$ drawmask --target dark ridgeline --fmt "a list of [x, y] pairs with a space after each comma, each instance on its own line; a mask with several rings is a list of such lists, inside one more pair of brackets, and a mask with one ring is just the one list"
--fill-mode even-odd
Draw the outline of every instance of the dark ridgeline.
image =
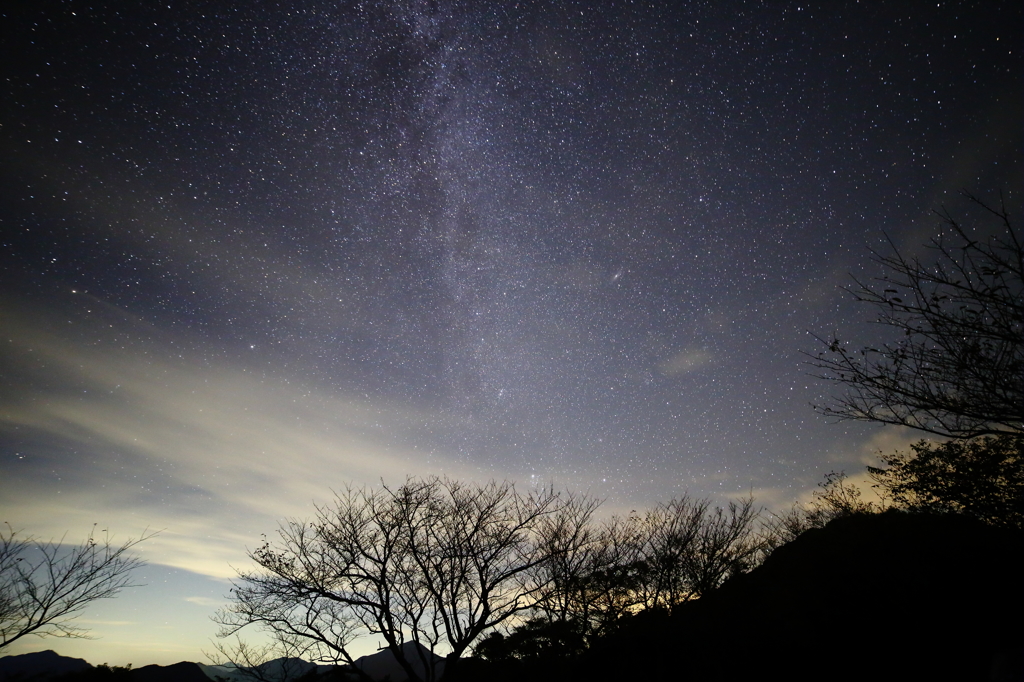
[[[150, 665], [135, 669], [130, 666], [91, 665], [86, 660], [61, 656], [51, 650], [42, 652], [10, 656], [0, 658], [0, 682], [354, 682], [363, 678], [349, 666], [318, 665], [299, 659], [277, 659], [253, 668], [199, 664], [185, 661], [166, 666]], [[371, 679], [376, 681], [403, 682], [407, 677], [391, 651], [386, 649], [357, 659], [355, 666]], [[438, 669], [444, 671], [444, 661], [435, 656]], [[415, 643], [408, 643], [404, 646], [412, 656]], [[415, 670], [422, 675], [423, 671], [421, 666]], [[422, 655], [431, 656], [425, 650]]]
[[66, 682], [212, 682], [200, 666], [191, 662], [181, 662], [167, 666], [149, 665], [137, 669], [103, 664], [93, 666], [84, 660], [61, 656], [52, 651], [34, 653], [0, 658], [0, 682], [41, 682], [55, 680]]
[[0, 682], [6, 682], [16, 680], [27, 680], [47, 678], [90, 670], [92, 666], [83, 659], [61, 656], [51, 650], [15, 656], [6, 656], [0, 657]]
[[[148, 665], [138, 669], [124, 671], [121, 679], [125, 682], [209, 682], [209, 678], [196, 663], [188, 662], [181, 662], [167, 666]], [[97, 678], [97, 682], [103, 679], [109, 679], [113, 682], [112, 678]], [[115, 677], [119, 674], [115, 672]]]
[[824, 528], [811, 530], [774, 552], [759, 568], [734, 578], [703, 598], [682, 604], [671, 613], [649, 611], [625, 620], [617, 631], [599, 640], [580, 657], [545, 656], [531, 660], [498, 664], [476, 661], [464, 666], [460, 680], [531, 680], [752, 680], [763, 679], [1020, 681], [1024, 676], [1024, 592], [1021, 581], [1024, 558], [1024, 534], [1017, 530], [995, 528], [963, 516], [916, 514], [892, 511], [879, 514], [859, 514], [835, 520]]

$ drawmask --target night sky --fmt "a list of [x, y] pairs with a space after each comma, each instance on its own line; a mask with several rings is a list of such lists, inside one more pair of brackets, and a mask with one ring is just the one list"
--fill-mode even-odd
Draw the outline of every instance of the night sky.
[[810, 376], [806, 354], [821, 350], [813, 335], [873, 340], [872, 314], [842, 290], [851, 275], [874, 276], [870, 252], [891, 242], [911, 255], [944, 228], [932, 211], [944, 205], [976, 225], [959, 191], [966, 188], [1021, 215], [1023, 82], [1021, 3], [571, 2], [394, 2], [96, 3], [38, 1], [0, 14], [0, 519], [43, 537], [82, 538], [96, 522], [122, 540], [148, 529], [162, 532], [139, 547], [149, 564], [136, 587], [82, 617], [97, 641], [28, 640], [3, 654], [51, 648], [98, 663], [202, 661], [233, 569], [284, 517], [307, 515], [334, 490], [431, 474], [554, 485], [605, 499], [604, 514], [628, 512], [686, 492], [720, 502], [752, 493], [763, 506], [786, 508], [835, 468], [861, 476], [866, 462], [919, 436], [870, 424], [833, 424], [814, 411], [836, 388]]

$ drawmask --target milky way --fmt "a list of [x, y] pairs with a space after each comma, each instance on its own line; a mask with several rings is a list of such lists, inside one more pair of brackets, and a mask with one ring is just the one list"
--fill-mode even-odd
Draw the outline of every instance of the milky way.
[[721, 500], [753, 491], [765, 505], [788, 505], [834, 468], [860, 472], [874, 451], [915, 436], [870, 425], [830, 424], [813, 410], [834, 389], [809, 375], [805, 353], [817, 352], [816, 334], [871, 339], [870, 315], [841, 291], [850, 274], [875, 275], [869, 252], [892, 243], [912, 253], [943, 229], [932, 209], [965, 210], [962, 188], [1020, 207], [1022, 88], [1020, 3], [837, 3], [827, 11], [798, 3], [368, 3], [180, 3], [114, 8], [66, 1], [4, 12], [0, 121], [3, 331], [0, 508], [13, 524], [50, 533], [96, 521], [170, 529], [151, 549], [156, 562], [216, 577], [283, 514], [304, 513], [334, 488], [432, 473], [550, 483], [596, 494], [613, 510], [635, 508], [688, 491]]

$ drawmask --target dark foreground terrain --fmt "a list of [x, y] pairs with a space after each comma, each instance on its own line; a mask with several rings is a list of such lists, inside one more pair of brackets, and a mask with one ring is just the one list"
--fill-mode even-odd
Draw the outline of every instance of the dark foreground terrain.
[[677, 608], [673, 614], [645, 613], [625, 621], [621, 628], [578, 657], [493, 664], [467, 660], [460, 677], [465, 680], [617, 680], [750, 680], [775, 679], [870, 680], [974, 680], [1018, 682], [1024, 678], [1024, 537], [1020, 532], [994, 528], [965, 517], [890, 512], [838, 518], [823, 529], [812, 530], [774, 552], [759, 568], [726, 582], [717, 592]]
[[[533, 658], [498, 662], [462, 658], [448, 680], [505, 682], [520, 681], [593, 680], [597, 681], [814, 679], [833, 680], [942, 680], [1020, 682], [1024, 674], [1024, 533], [990, 527], [965, 517], [888, 512], [838, 518], [824, 528], [809, 531], [774, 552], [758, 569], [732, 579], [704, 598], [678, 606], [673, 613], [644, 613], [625, 620], [617, 630], [593, 644], [581, 654], [551, 653]], [[0, 682], [208, 682], [217, 677], [214, 667], [190, 663], [129, 669], [92, 666], [81, 660], [44, 652], [0, 659]], [[310, 666], [304, 680], [345, 680], [342, 670]], [[399, 672], [376, 655], [374, 677], [401, 682]]]

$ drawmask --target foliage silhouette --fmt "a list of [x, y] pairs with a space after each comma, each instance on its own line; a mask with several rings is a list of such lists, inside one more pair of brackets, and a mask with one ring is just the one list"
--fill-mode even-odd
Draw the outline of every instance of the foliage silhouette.
[[869, 474], [893, 499], [896, 504], [910, 509], [962, 513], [978, 518], [990, 524], [1024, 527], [1024, 436], [1000, 435], [967, 440], [953, 440], [936, 444], [922, 440], [910, 446], [914, 454], [898, 453], [880, 456], [887, 467], [868, 467]]
[[551, 621], [541, 618], [535, 618], [514, 629], [507, 636], [495, 631], [482, 640], [475, 648], [474, 653], [490, 661], [525, 660], [577, 656], [587, 649], [587, 643], [583, 627], [574, 621], [566, 620]]

